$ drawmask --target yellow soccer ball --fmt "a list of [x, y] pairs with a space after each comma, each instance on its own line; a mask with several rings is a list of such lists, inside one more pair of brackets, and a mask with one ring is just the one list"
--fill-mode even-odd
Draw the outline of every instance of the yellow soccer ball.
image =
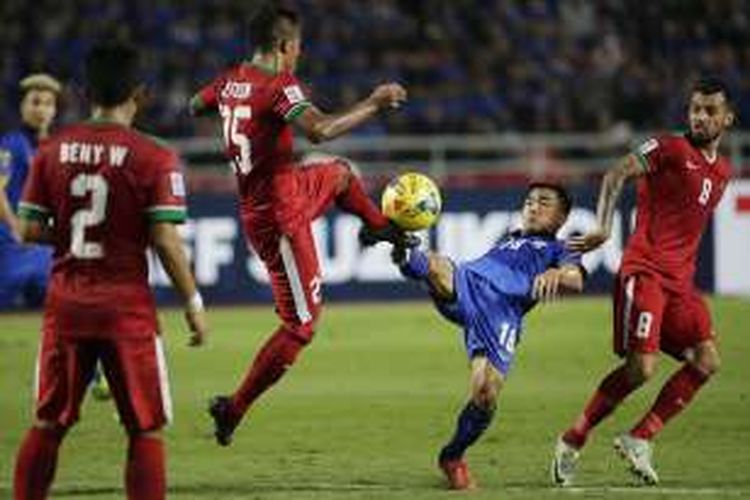
[[399, 227], [406, 231], [415, 231], [427, 229], [435, 224], [441, 212], [442, 202], [440, 191], [436, 184], [428, 177], [422, 174], [413, 172], [400, 175], [388, 184], [383, 192], [381, 199], [381, 206], [383, 213]]

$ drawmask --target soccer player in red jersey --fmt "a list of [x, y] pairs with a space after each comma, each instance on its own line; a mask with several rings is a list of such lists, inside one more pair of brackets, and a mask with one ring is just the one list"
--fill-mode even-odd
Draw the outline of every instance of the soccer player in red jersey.
[[294, 75], [301, 48], [300, 19], [294, 11], [267, 5], [253, 18], [250, 33], [255, 50], [252, 60], [232, 67], [202, 89], [190, 102], [193, 114], [217, 109], [223, 120], [223, 132], [227, 154], [233, 165], [239, 188], [241, 220], [249, 242], [264, 263], [269, 273], [276, 309], [282, 323], [260, 350], [241, 384], [232, 396], [216, 396], [208, 408], [214, 420], [216, 439], [220, 445], [229, 445], [234, 430], [252, 403], [284, 374], [313, 336], [321, 308], [321, 273], [310, 223], [333, 205], [362, 219], [365, 226], [359, 237], [363, 244], [373, 244], [379, 241], [404, 242], [409, 238], [393, 226], [368, 197], [361, 182], [346, 162], [339, 159], [299, 165], [294, 157], [292, 123], [314, 142], [327, 141], [343, 134], [377, 115], [379, 111], [397, 107], [406, 100], [406, 89], [394, 83], [380, 85], [365, 99], [339, 114], [326, 114], [311, 103], [304, 88]]
[[643, 385], [655, 372], [660, 351], [684, 362], [665, 384], [652, 407], [633, 428], [615, 439], [615, 448], [637, 478], [647, 484], [657, 484], [658, 477], [651, 460], [651, 441], [662, 428], [688, 405], [698, 391], [719, 368], [719, 356], [708, 307], [693, 283], [696, 257], [702, 234], [723, 194], [731, 173], [729, 161], [718, 153], [719, 144], [726, 129], [732, 125], [734, 116], [727, 89], [720, 80], [705, 78], [696, 83], [691, 92], [688, 112], [689, 132], [683, 136], [659, 136], [648, 140], [604, 176], [597, 212], [598, 229], [570, 240], [570, 247], [575, 250], [589, 251], [603, 244], [610, 235], [615, 208], [625, 181], [637, 180], [637, 216], [635, 229], [626, 247], [614, 289], [614, 351], [625, 360], [603, 379], [574, 425], [564, 432], [557, 443], [551, 472], [556, 483], [566, 485], [572, 481], [578, 456], [592, 429], [617, 408], [629, 394]]
[[207, 329], [201, 300], [174, 224], [185, 221], [185, 189], [178, 156], [163, 144], [130, 128], [144, 91], [138, 79], [138, 55], [132, 47], [107, 42], [94, 47], [86, 59], [87, 92], [93, 105], [91, 120], [67, 127], [50, 138], [35, 158], [20, 206], [21, 234], [24, 240], [51, 243], [54, 248], [52, 275], [46, 298], [40, 351], [37, 363], [35, 420], [18, 450], [14, 480], [14, 499], [45, 499], [55, 472], [59, 447], [68, 429], [76, 422], [87, 385], [98, 360], [102, 364], [129, 441], [125, 474], [126, 494], [132, 500], [165, 498], [164, 452], [159, 430], [171, 417], [171, 400], [153, 296], [148, 284], [147, 247], [152, 245], [186, 305], [186, 318], [191, 332], [190, 345], [201, 345]]

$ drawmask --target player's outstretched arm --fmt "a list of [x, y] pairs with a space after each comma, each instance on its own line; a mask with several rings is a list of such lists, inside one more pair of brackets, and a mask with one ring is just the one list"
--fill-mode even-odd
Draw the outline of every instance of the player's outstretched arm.
[[580, 267], [575, 265], [564, 265], [558, 268], [551, 268], [537, 275], [534, 280], [532, 288], [532, 298], [536, 300], [548, 302], [556, 299], [563, 290], [578, 292], [582, 292], [584, 285], [584, 276]]
[[608, 171], [603, 178], [597, 205], [597, 228], [583, 235], [573, 236], [568, 240], [568, 246], [571, 250], [583, 253], [596, 249], [610, 237], [615, 210], [619, 201], [622, 190], [626, 181], [630, 179], [644, 174], [644, 170], [635, 154], [628, 154], [616, 166]]
[[326, 114], [315, 106], [310, 106], [295, 120], [295, 124], [303, 131], [308, 139], [315, 144], [328, 141], [347, 133], [375, 116], [380, 110], [398, 108], [407, 98], [407, 92], [402, 86], [396, 83], [381, 84], [366, 98], [344, 111], [336, 114]]
[[185, 306], [185, 316], [192, 334], [188, 345], [198, 346], [203, 344], [208, 332], [202, 298], [198, 290], [183, 249], [181, 240], [174, 224], [170, 222], [156, 222], [151, 225], [151, 243], [157, 254], [164, 268], [178, 292], [183, 299]]

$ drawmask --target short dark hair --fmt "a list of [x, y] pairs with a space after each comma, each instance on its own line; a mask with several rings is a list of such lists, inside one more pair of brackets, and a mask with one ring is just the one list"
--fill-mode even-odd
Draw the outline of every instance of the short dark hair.
[[694, 82], [691, 88], [691, 94], [698, 93], [705, 95], [710, 95], [718, 93], [723, 94], [726, 102], [731, 106], [732, 104], [732, 97], [728, 86], [721, 78], [714, 76], [704, 76]]
[[110, 107], [123, 103], [131, 96], [140, 83], [139, 74], [139, 53], [132, 45], [117, 41], [104, 41], [96, 43], [86, 56], [85, 67], [86, 90], [89, 98], [94, 104]]
[[254, 49], [263, 52], [271, 52], [279, 42], [292, 39], [298, 35], [298, 31], [300, 24], [300, 16], [292, 9], [275, 5], [271, 2], [263, 6], [259, 12], [251, 19], [249, 27], [249, 37]]
[[528, 186], [525, 197], [526, 196], [535, 189], [548, 189], [553, 191], [557, 196], [564, 215], [567, 217], [572, 207], [572, 200], [568, 192], [562, 185], [551, 182], [537, 181], [539, 182], [533, 182]]

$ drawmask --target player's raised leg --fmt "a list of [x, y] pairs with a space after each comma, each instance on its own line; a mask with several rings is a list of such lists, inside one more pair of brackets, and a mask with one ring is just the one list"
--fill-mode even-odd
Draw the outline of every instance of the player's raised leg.
[[471, 364], [471, 394], [470, 399], [459, 414], [453, 436], [439, 453], [438, 462], [447, 479], [451, 489], [474, 489], [476, 485], [469, 471], [464, 455], [467, 449], [479, 439], [489, 426], [493, 418], [496, 407], [498, 394], [502, 386], [503, 380], [502, 374], [496, 369], [486, 356], [478, 355], [473, 358]]

